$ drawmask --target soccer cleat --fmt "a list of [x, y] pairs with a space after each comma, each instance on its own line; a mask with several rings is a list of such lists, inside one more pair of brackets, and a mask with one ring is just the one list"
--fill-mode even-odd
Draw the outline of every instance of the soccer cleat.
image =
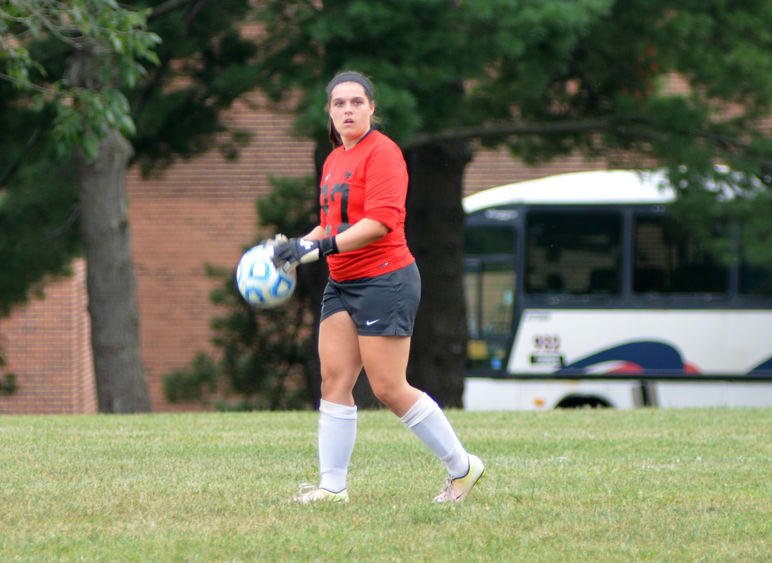
[[298, 496], [294, 498], [294, 501], [303, 504], [308, 504], [321, 501], [338, 502], [349, 502], [349, 497], [346, 489], [343, 490], [337, 493], [309, 484], [301, 484]]
[[464, 499], [481, 478], [485, 477], [485, 467], [482, 461], [476, 455], [468, 454], [469, 460], [469, 470], [465, 476], [454, 479], [448, 478], [442, 491], [435, 497], [434, 502], [440, 503], [445, 502], [458, 502]]

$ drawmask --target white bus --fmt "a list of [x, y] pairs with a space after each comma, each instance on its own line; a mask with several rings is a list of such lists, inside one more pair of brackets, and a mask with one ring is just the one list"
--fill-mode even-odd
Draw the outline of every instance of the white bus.
[[772, 271], [750, 267], [739, 258], [731, 268], [716, 261], [666, 211], [674, 196], [660, 172], [594, 171], [560, 175], [493, 188], [465, 197], [465, 292], [469, 338], [464, 403], [468, 410], [516, 410], [582, 406], [626, 408], [651, 405], [665, 407], [714, 406], [772, 406]]

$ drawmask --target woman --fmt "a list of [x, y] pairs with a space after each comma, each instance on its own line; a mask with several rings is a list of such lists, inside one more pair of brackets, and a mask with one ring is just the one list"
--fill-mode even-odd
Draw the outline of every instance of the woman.
[[330, 135], [334, 148], [324, 164], [320, 191], [321, 223], [303, 237], [289, 240], [280, 235], [273, 240], [275, 260], [286, 269], [327, 256], [330, 276], [323, 295], [319, 341], [322, 383], [318, 435], [320, 485], [306, 487], [295, 500], [302, 503], [321, 501], [348, 501], [347, 484], [348, 467], [356, 436], [357, 411], [351, 391], [363, 366], [375, 396], [402, 420], [426, 446], [446, 464], [449, 477], [436, 502], [461, 501], [484, 474], [484, 465], [479, 458], [466, 452], [441, 409], [433, 399], [407, 382], [406, 371], [415, 315], [420, 298], [420, 274], [406, 243], [404, 229], [408, 176], [402, 153], [393, 141], [372, 127], [375, 108], [372, 83], [362, 73], [347, 71], [334, 76], [327, 88]]

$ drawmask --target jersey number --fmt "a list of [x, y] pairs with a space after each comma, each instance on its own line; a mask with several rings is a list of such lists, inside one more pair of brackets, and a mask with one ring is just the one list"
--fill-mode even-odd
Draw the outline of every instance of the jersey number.
[[333, 184], [331, 192], [328, 184], [323, 185], [320, 190], [321, 198], [320, 205], [328, 220], [328, 226], [330, 222], [329, 208], [331, 203], [339, 201], [340, 211], [340, 224], [336, 232], [339, 233], [349, 227], [348, 209], [349, 195], [349, 184], [345, 183]]

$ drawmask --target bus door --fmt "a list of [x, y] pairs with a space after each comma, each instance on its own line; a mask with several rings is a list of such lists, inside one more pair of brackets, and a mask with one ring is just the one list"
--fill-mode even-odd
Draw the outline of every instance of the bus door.
[[464, 286], [468, 333], [467, 356], [467, 368], [470, 373], [502, 372], [506, 366], [513, 339], [516, 307], [517, 283], [517, 222], [519, 215], [517, 209], [489, 209], [468, 217], [465, 230]]

